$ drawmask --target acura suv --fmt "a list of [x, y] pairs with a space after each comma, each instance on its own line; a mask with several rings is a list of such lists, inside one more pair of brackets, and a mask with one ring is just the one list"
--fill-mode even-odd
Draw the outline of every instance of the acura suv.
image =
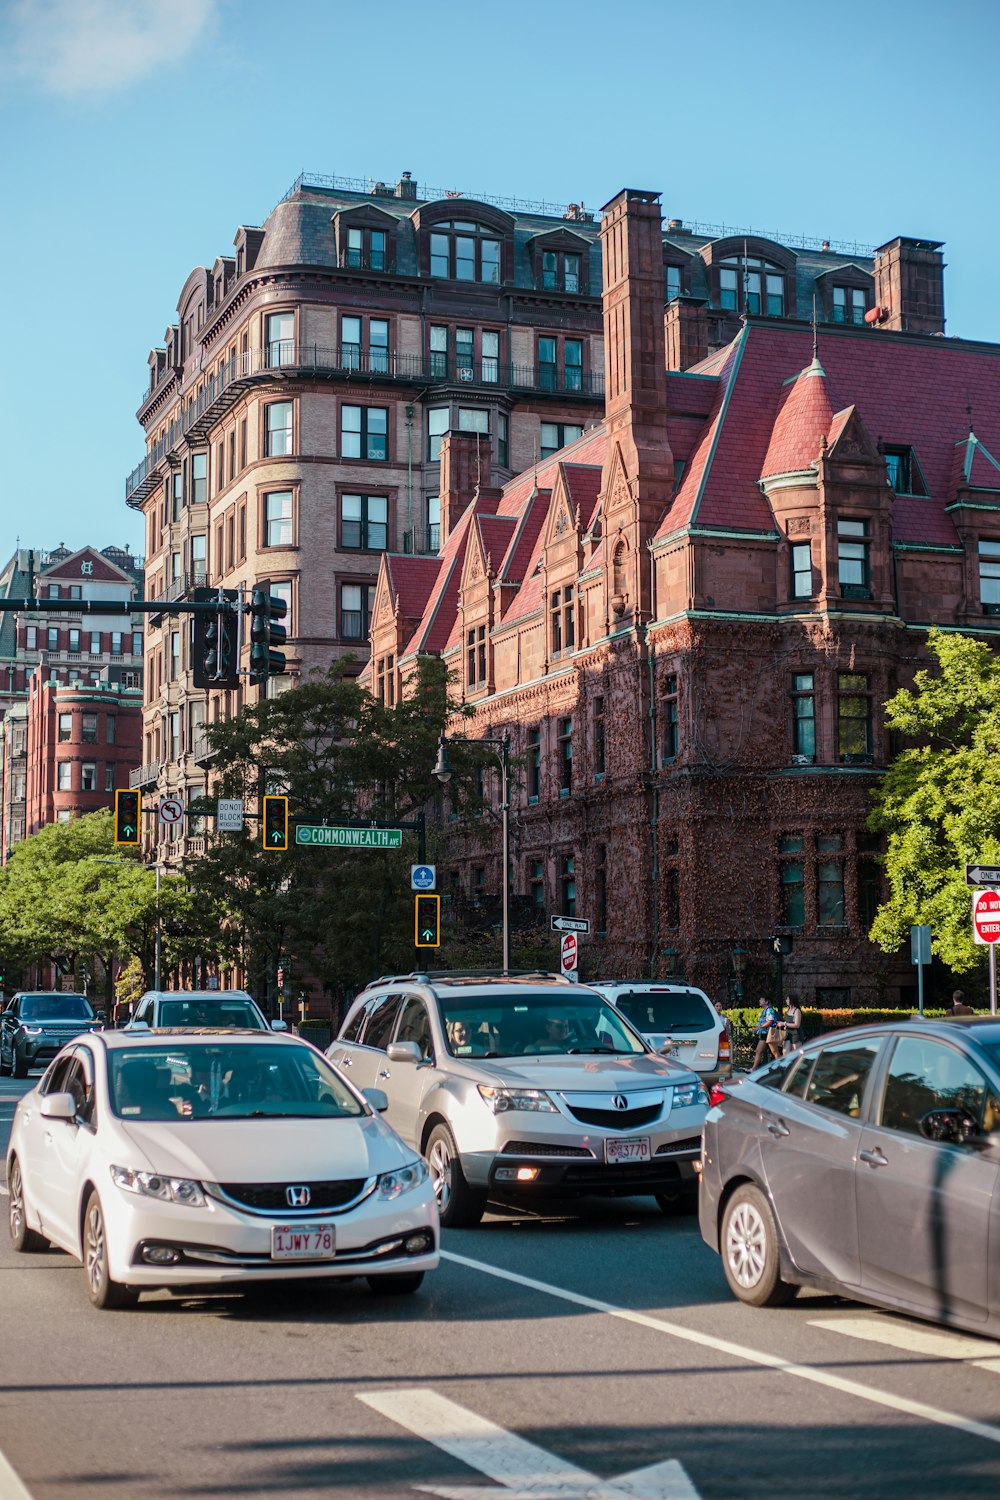
[[564, 1195], [653, 1195], [666, 1213], [693, 1199], [708, 1094], [692, 1070], [651, 1052], [638, 1031], [595, 990], [546, 974], [484, 976], [417, 973], [381, 978], [356, 997], [327, 1055], [358, 1088], [381, 1087], [389, 1099], [386, 1118], [399, 1135], [428, 1159], [443, 1224], [453, 1227], [479, 1223], [491, 1193], [536, 1205]]

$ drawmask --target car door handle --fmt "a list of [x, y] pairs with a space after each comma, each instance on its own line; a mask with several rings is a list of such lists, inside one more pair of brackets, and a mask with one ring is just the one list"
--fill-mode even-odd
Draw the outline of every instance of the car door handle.
[[776, 1121], [772, 1120], [767, 1122], [767, 1129], [769, 1133], [776, 1138], [785, 1137], [789, 1136], [790, 1131], [783, 1121]]
[[874, 1168], [889, 1165], [888, 1160], [878, 1147], [873, 1151], [863, 1150], [859, 1152], [859, 1160]]
[[340, 1067], [348, 1067], [352, 1066], [352, 1058], [345, 1055], [338, 1059], [337, 1060], [336, 1065]]

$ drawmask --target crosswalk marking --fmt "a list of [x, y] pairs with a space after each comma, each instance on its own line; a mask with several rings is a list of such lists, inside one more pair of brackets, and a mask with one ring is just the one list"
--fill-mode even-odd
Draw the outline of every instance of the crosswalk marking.
[[968, 1363], [978, 1368], [1000, 1374], [1000, 1342], [876, 1317], [845, 1317], [810, 1320], [810, 1326], [842, 1334], [846, 1336], [898, 1349], [902, 1351], [927, 1355], [941, 1359]]

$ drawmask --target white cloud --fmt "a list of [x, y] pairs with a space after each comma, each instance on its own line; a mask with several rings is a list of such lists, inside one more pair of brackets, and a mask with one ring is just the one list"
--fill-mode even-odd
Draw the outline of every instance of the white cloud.
[[68, 97], [114, 93], [137, 82], [155, 70], [177, 62], [190, 52], [205, 30], [215, 10], [216, 0], [17, 0], [8, 12], [7, 68], [48, 93]]

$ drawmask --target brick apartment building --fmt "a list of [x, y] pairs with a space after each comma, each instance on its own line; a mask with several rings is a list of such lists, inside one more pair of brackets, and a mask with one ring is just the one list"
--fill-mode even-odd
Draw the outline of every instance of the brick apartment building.
[[113, 804], [113, 788], [128, 785], [141, 742], [143, 616], [127, 614], [96, 615], [85, 612], [85, 603], [98, 599], [126, 604], [143, 590], [142, 561], [121, 547], [70, 549], [60, 547], [48, 553], [19, 548], [0, 572], [0, 598], [36, 597], [59, 602], [59, 610], [37, 614], [5, 612], [0, 616], [0, 859], [4, 863], [13, 845], [45, 824]]
[[[149, 355], [149, 386], [137, 413], [146, 435], [147, 455], [126, 481], [126, 501], [144, 514], [150, 594], [170, 602], [200, 583], [269, 587], [288, 601], [289, 683], [349, 652], [365, 660], [379, 560], [386, 553], [433, 559], [447, 525], [441, 509], [440, 452], [446, 433], [463, 433], [472, 473], [502, 483], [583, 436], [603, 416], [604, 354], [599, 227], [579, 203], [557, 208], [422, 190], [407, 172], [393, 185], [301, 178], [259, 228], [241, 226], [233, 254], [190, 272], [163, 343]], [[824, 248], [796, 252], [760, 240], [693, 233], [673, 219], [660, 239], [661, 299], [671, 302], [668, 336], [674, 363], [692, 362], [733, 338], [744, 301], [776, 316], [808, 317], [814, 290], [830, 320], [862, 317], [875, 298], [869, 259]], [[189, 631], [171, 615], [148, 631], [143, 753], [134, 784], [191, 798], [205, 789], [204, 718], [235, 712], [255, 688], [207, 695], [190, 684]], [[166, 857], [199, 851], [198, 835], [175, 841]]]
[[[486, 463], [467, 431], [451, 431], [441, 449], [439, 557], [383, 556], [371, 625], [371, 688], [394, 701], [423, 654], [441, 655], [475, 717], [455, 727], [460, 735], [510, 735], [520, 769], [513, 797], [513, 891], [517, 902], [592, 920], [581, 958], [589, 975], [685, 974], [721, 997], [769, 986], [775, 936], [791, 939], [785, 982], [826, 1005], [909, 998], [909, 956], [885, 957], [865, 937], [881, 892], [878, 850], [865, 827], [871, 792], [891, 753], [880, 706], [925, 660], [926, 629], [934, 623], [996, 640], [1000, 623], [1000, 348], [945, 336], [941, 244], [897, 238], [876, 251], [869, 269], [828, 249], [807, 253], [754, 238], [690, 242], [683, 261], [675, 224], [663, 236], [659, 195], [627, 189], [608, 205], [602, 218], [605, 414], [599, 425], [514, 478]], [[453, 839], [451, 888], [484, 902], [500, 892], [498, 851]]]

